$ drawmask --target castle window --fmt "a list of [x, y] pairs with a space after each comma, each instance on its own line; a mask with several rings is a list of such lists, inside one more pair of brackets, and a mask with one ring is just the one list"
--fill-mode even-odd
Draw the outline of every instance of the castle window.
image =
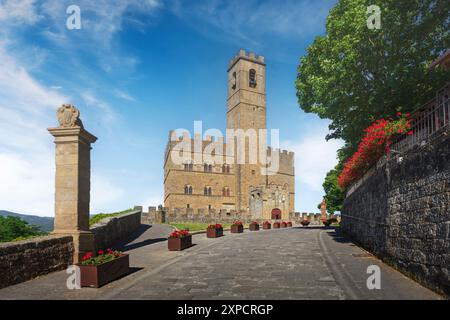
[[257, 84], [256, 81], [256, 71], [254, 69], [250, 69], [249, 72], [249, 86], [253, 88], [255, 88]]
[[208, 210], [211, 210], [212, 208], [211, 204], [208, 205]]
[[230, 173], [230, 166], [228, 164], [224, 164], [222, 167], [222, 173]]
[[208, 186], [207, 185], [204, 189], [204, 195], [207, 196], [211, 196], [212, 194], [212, 188]]
[[206, 164], [205, 162], [204, 167], [204, 172], [212, 172], [212, 165], [210, 164]]
[[193, 171], [193, 164], [191, 162], [187, 162], [185, 163], [184, 164], [184, 170], [187, 171]]
[[225, 197], [229, 197], [230, 195], [230, 189], [228, 187], [224, 187], [222, 191], [222, 195]]
[[192, 195], [193, 191], [193, 189], [191, 185], [185, 185], [184, 189], [184, 193], [187, 194]]
[[187, 208], [190, 208], [190, 204], [187, 204]]
[[232, 89], [235, 90], [236, 88], [236, 72], [233, 72], [233, 80]]

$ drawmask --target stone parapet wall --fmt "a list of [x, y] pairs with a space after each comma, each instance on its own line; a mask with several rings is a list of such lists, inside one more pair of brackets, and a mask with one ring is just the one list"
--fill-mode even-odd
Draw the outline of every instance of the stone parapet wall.
[[138, 209], [128, 213], [113, 217], [106, 218], [95, 224], [91, 227], [91, 231], [94, 235], [96, 249], [105, 249], [112, 246], [117, 242], [133, 233], [136, 229], [140, 227], [141, 223], [141, 217], [142, 211], [139, 209]]
[[73, 255], [74, 249], [72, 236], [50, 235], [52, 236], [38, 237], [27, 240], [14, 242], [0, 243], [0, 288], [23, 282], [52, 272], [66, 269], [73, 261]]
[[417, 147], [386, 162], [380, 167], [357, 189], [345, 199], [342, 214], [341, 228], [351, 238], [382, 259], [424, 285], [450, 297], [450, 152], [450, 130], [446, 130], [421, 147]]
[[[207, 210], [199, 209], [195, 210], [188, 208], [163, 208], [149, 207], [147, 212], [142, 212], [142, 223], [150, 224], [155, 223], [165, 223], [188, 222], [211, 223], [231, 223], [238, 219], [246, 223], [257, 220], [256, 221], [262, 222], [266, 219], [254, 219], [248, 212], [242, 211], [213, 210], [215, 209]], [[291, 213], [288, 220], [295, 222], [301, 221], [301, 216], [297, 213]]]

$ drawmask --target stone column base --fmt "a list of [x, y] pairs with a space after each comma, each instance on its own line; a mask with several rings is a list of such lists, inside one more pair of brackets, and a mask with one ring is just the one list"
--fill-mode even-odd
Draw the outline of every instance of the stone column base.
[[95, 252], [95, 241], [93, 232], [87, 231], [55, 231], [51, 234], [58, 234], [71, 235], [73, 239], [74, 250], [73, 259], [73, 265], [81, 261], [83, 256], [88, 252]]

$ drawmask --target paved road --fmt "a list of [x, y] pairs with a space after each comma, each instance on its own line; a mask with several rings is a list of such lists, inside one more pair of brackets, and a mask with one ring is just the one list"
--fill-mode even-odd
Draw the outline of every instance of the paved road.
[[[67, 276], [63, 271], [21, 284], [0, 290], [0, 299], [32, 298], [37, 299], [440, 299], [438, 295], [414, 282], [338, 235], [334, 229], [314, 228], [295, 228], [253, 232], [246, 231], [242, 234], [231, 234], [227, 232], [224, 237], [217, 239], [207, 239], [204, 234], [194, 236], [193, 241], [196, 245], [181, 252], [169, 252], [164, 239], [171, 230], [166, 226], [156, 224], [150, 228], [146, 226], [140, 231], [139, 236], [122, 245], [124, 250], [131, 253], [131, 264], [133, 273], [99, 289], [84, 288], [80, 290], [69, 290], [64, 286]], [[366, 286], [368, 265], [378, 265], [381, 270], [381, 290], [369, 290]]]

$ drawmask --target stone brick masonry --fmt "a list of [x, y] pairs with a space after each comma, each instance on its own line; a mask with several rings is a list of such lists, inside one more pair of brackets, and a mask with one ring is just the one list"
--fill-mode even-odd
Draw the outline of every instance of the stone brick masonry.
[[0, 288], [26, 281], [36, 277], [60, 270], [63, 270], [72, 264], [73, 250], [73, 240], [71, 236], [58, 236], [52, 235], [23, 241], [11, 242], [0, 244]]
[[413, 149], [404, 154], [401, 161], [395, 158], [388, 161], [380, 167], [358, 188], [345, 199], [342, 217], [341, 227], [351, 238], [393, 266], [424, 285], [450, 297], [450, 240], [449, 236], [450, 224], [450, 130], [446, 130], [427, 144]]
[[103, 219], [96, 224], [92, 226], [91, 231], [94, 235], [96, 250], [105, 249], [113, 245], [118, 241], [128, 236], [134, 232], [141, 224], [141, 210], [134, 210], [134, 211], [114, 217], [107, 218]]

